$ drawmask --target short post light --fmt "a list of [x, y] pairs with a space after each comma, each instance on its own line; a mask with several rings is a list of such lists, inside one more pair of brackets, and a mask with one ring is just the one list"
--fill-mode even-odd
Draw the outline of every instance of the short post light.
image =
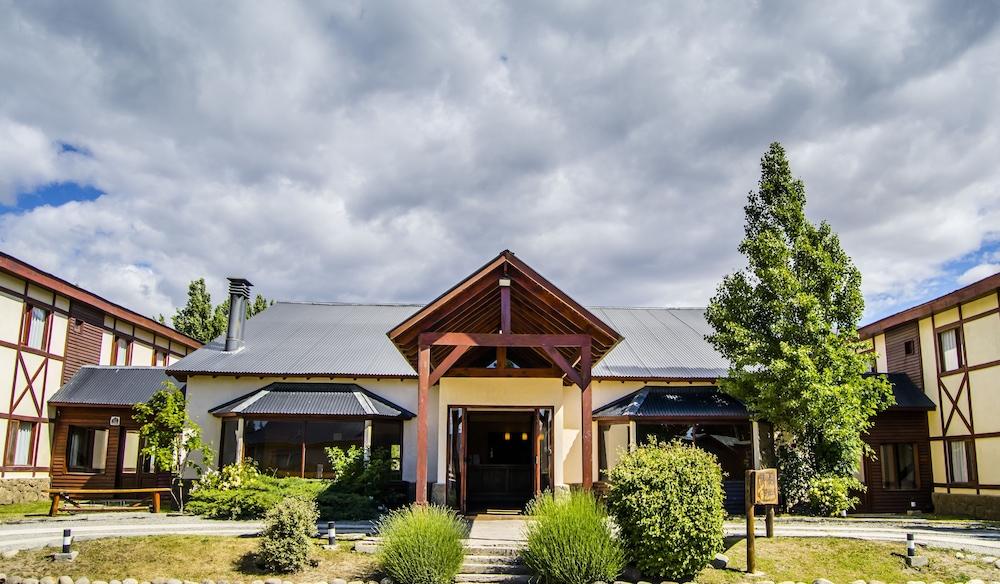
[[56, 553], [52, 555], [53, 560], [59, 562], [71, 562], [75, 560], [79, 552], [71, 550], [72, 538], [73, 540], [72, 531], [70, 528], [65, 528], [63, 532], [61, 549], [61, 553]]
[[906, 533], [907, 549], [906, 564], [910, 567], [923, 567], [928, 565], [928, 558], [924, 556], [917, 556], [916, 549], [915, 534], [911, 532]]
[[337, 546], [336, 541], [336, 529], [334, 521], [328, 521], [327, 526], [327, 543], [323, 547], [326, 549], [336, 549]]

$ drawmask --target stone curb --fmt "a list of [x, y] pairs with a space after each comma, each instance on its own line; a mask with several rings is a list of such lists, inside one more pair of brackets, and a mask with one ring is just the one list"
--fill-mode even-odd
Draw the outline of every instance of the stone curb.
[[367, 581], [342, 579], [336, 578], [329, 581], [307, 581], [293, 582], [275, 577], [245, 581], [212, 580], [208, 579], [198, 582], [172, 578], [158, 577], [151, 580], [140, 581], [133, 578], [127, 578], [120, 580], [92, 580], [86, 577], [73, 578], [65, 575], [57, 577], [47, 576], [40, 578], [23, 578], [0, 573], [0, 584], [394, 584], [390, 578], [384, 578], [380, 581], [371, 580]]

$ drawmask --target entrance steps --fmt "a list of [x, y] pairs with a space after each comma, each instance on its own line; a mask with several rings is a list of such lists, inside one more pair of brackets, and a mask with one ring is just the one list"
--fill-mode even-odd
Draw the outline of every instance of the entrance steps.
[[530, 580], [530, 573], [519, 556], [521, 548], [502, 546], [474, 546], [467, 546], [465, 559], [461, 570], [455, 579], [455, 583], [480, 584], [528, 584]]

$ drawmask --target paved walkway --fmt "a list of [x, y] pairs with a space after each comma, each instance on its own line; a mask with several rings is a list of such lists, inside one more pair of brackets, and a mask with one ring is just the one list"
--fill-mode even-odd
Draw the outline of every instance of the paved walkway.
[[[262, 526], [261, 522], [209, 520], [196, 517], [171, 514], [125, 513], [96, 513], [92, 514], [56, 518], [38, 517], [0, 524], [0, 550], [37, 548], [49, 545], [59, 545], [63, 528], [71, 528], [76, 540], [100, 538], [171, 534], [248, 536], [258, 533]], [[853, 518], [847, 519], [777, 518], [775, 535], [803, 537], [839, 537], [900, 542], [904, 546], [906, 532], [915, 532], [917, 542], [931, 546], [966, 550], [1000, 557], [1000, 527], [986, 522], [933, 520], [918, 518]], [[505, 546], [522, 544], [526, 521], [523, 517], [503, 518], [481, 517], [472, 522], [469, 544], [485, 546]], [[337, 522], [337, 533], [369, 533], [372, 528], [371, 522]], [[730, 520], [725, 525], [726, 535], [741, 536], [745, 533], [744, 523]], [[763, 517], [758, 522], [758, 535], [764, 535]], [[326, 523], [319, 524], [320, 531], [325, 533]]]
[[[174, 534], [181, 535], [216, 535], [247, 536], [256, 534], [264, 527], [260, 521], [237, 521], [205, 519], [187, 515], [114, 512], [116, 513], [97, 513], [55, 518], [30, 517], [25, 519], [0, 524], [0, 551], [12, 549], [27, 549], [61, 545], [62, 529], [71, 528], [75, 540], [120, 537]], [[337, 522], [336, 528], [338, 533], [368, 533], [371, 529], [371, 522]], [[322, 533], [326, 533], [326, 522], [321, 522], [318, 527]]]
[[[938, 547], [966, 550], [1000, 557], [1000, 528], [990, 523], [974, 521], [948, 521], [917, 518], [854, 518], [846, 519], [824, 518], [777, 518], [775, 530], [777, 536], [814, 537], [837, 537], [883, 541], [898, 541], [903, 547], [908, 532], [914, 533], [918, 543]], [[480, 545], [508, 545], [520, 543], [526, 523], [525, 519], [490, 519], [475, 519], [470, 534], [470, 542]], [[744, 521], [726, 521], [725, 532], [727, 536], [742, 536], [746, 533]], [[758, 521], [756, 533], [762, 538], [766, 533], [762, 516]]]

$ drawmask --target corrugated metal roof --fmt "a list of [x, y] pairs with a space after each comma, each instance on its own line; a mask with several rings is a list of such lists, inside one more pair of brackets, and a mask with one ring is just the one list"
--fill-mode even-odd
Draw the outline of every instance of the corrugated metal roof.
[[886, 377], [890, 382], [896, 403], [888, 410], [932, 411], [936, 409], [936, 405], [912, 380], [906, 373], [871, 373], [865, 375], [881, 375]]
[[357, 384], [323, 383], [293, 383], [279, 382], [270, 384], [210, 410], [215, 415], [235, 414], [254, 415], [316, 415], [394, 418], [409, 419], [415, 416], [411, 412], [366, 390]]
[[[417, 305], [396, 305], [330, 304], [278, 302], [245, 324], [245, 347], [236, 352], [224, 353], [224, 338], [220, 337], [168, 367], [170, 372], [223, 374], [414, 377], [415, 372], [385, 334], [388, 330], [421, 308]], [[725, 375], [728, 365], [703, 338], [711, 330], [704, 318], [702, 309], [645, 308], [590, 308], [593, 313], [624, 335], [625, 339], [595, 366], [593, 374], [597, 378], [634, 379], [686, 378], [713, 379]]]
[[636, 392], [595, 410], [593, 418], [648, 418], [652, 417], [701, 418], [723, 417], [728, 418], [748, 418], [748, 413], [744, 405], [738, 400], [722, 392], [717, 387], [676, 387], [646, 386]]
[[126, 367], [85, 365], [48, 400], [52, 404], [107, 405], [129, 406], [146, 401], [167, 381], [175, 382], [162, 367]]

